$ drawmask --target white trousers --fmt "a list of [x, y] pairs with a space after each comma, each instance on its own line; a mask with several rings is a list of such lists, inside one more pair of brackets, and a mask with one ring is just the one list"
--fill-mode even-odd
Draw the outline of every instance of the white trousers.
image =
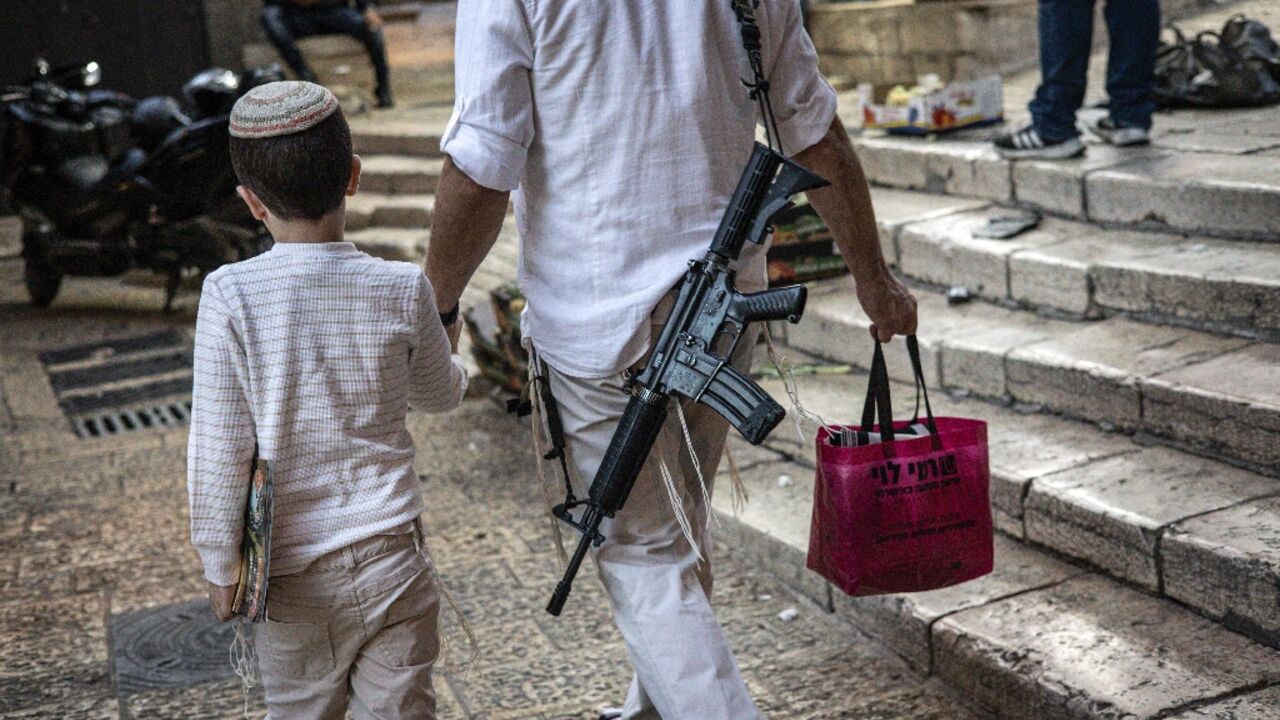
[[[666, 424], [621, 513], [601, 525], [606, 541], [593, 552], [598, 574], [612, 602], [615, 620], [629, 651], [635, 674], [624, 706], [623, 719], [748, 720], [763, 717], [753, 703], [710, 604], [713, 582], [708, 500], [726, 440], [728, 424], [708, 407], [684, 399], [681, 403], [706, 489], [704, 497], [673, 400]], [[550, 387], [560, 409], [577, 497], [584, 498], [628, 401], [621, 376], [593, 379], [573, 378], [548, 367]], [[679, 501], [688, 519], [697, 549], [690, 546], [676, 518], [670, 494], [659, 467], [664, 457]], [[752, 331], [742, 342], [734, 362], [746, 370], [756, 334]], [[670, 306], [669, 297], [654, 314], [654, 339]], [[566, 533], [570, 552], [580, 536]], [[565, 612], [573, 612], [572, 596]]]

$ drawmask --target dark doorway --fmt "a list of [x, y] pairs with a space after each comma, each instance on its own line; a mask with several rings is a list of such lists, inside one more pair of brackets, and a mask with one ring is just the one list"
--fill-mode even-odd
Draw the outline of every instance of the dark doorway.
[[207, 65], [208, 43], [201, 0], [4, 0], [6, 18], [0, 25], [0, 85], [22, 82], [36, 57], [42, 55], [55, 65], [97, 60], [103, 71], [102, 87], [121, 90], [137, 96], [176, 92], [187, 78]]

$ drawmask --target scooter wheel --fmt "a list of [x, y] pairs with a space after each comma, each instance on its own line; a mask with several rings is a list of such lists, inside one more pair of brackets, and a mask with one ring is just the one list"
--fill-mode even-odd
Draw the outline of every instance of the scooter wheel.
[[41, 259], [27, 257], [24, 266], [24, 278], [31, 304], [36, 307], [44, 308], [50, 305], [59, 292], [63, 277], [61, 273]]

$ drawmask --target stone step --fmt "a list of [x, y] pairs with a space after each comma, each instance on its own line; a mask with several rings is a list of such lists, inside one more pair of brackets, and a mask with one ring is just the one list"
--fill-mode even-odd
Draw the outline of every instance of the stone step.
[[367, 227], [360, 230], [346, 232], [346, 239], [352, 242], [361, 250], [372, 256], [395, 261], [422, 262], [425, 257], [428, 240], [430, 235], [429, 230], [391, 227]]
[[[422, 263], [425, 259], [430, 236], [429, 229], [386, 227], [367, 227], [360, 230], [346, 232], [346, 238], [368, 254], [390, 260]], [[506, 220], [492, 251], [481, 264], [464, 294], [462, 305], [466, 309], [486, 300], [488, 293], [502, 284], [513, 281], [516, 275], [516, 253], [517, 237], [514, 220], [509, 216]]]
[[[730, 444], [751, 500], [735, 513], [723, 467], [715, 501], [721, 540], [752, 555], [762, 567], [889, 645], [918, 668], [943, 677], [1001, 718], [1204, 717], [1280, 718], [1262, 711], [1276, 694], [1263, 688], [1280, 682], [1280, 653], [1222, 626], [1243, 630], [1272, 646], [1280, 644], [1261, 624], [1280, 627], [1280, 608], [1274, 590], [1280, 568], [1280, 516], [1274, 514], [1260, 527], [1256, 508], [1266, 502], [1237, 499], [1236, 505], [1213, 511], [1224, 500], [1201, 495], [1200, 515], [1192, 502], [1171, 516], [1191, 515], [1153, 531], [1136, 521], [1130, 531], [1135, 538], [1145, 533], [1167, 542], [1183, 533], [1196, 533], [1200, 555], [1156, 554], [1161, 568], [1170, 575], [1204, 576], [1205, 568], [1222, 568], [1197, 586], [1208, 591], [1188, 594], [1195, 612], [1179, 605], [1171, 583], [1163, 599], [1107, 577], [1103, 570], [1059, 559], [1052, 553], [1004, 533], [996, 536], [996, 569], [989, 577], [931, 592], [850, 598], [805, 568], [813, 487], [811, 434], [802, 444], [785, 425], [770, 438], [768, 452], [734, 438]], [[1025, 415], [986, 403], [934, 393], [937, 413], [982, 418], [989, 422], [993, 508], [1001, 529], [1019, 534], [1023, 521], [1012, 506], [1044, 479], [1069, 470], [1082, 471], [1108, 458], [1138, 455], [1151, 449], [1072, 421], [1040, 415]], [[800, 377], [800, 398], [832, 423], [853, 418], [866, 376]], [[905, 416], [912, 404], [911, 386], [895, 385], [895, 404]], [[1195, 714], [1218, 707], [1239, 707], [1239, 716]], [[1119, 493], [1109, 511], [1119, 519], [1129, 505]], [[1207, 477], [1240, 471], [1218, 465], [1199, 469]], [[1103, 513], [1086, 498], [1069, 498], [1086, 512]], [[1233, 513], [1252, 522], [1232, 525], [1214, 517]], [[767, 391], [780, 397], [783, 391], [778, 381], [765, 381]], [[1117, 488], [1125, 484], [1124, 476], [1107, 475]], [[1230, 610], [1213, 606], [1224, 599], [1236, 603]], [[1247, 533], [1245, 538], [1221, 542], [1232, 533]], [[1250, 616], [1253, 627], [1238, 621], [1238, 616]], [[1183, 455], [1189, 464], [1205, 462]]]
[[[1084, 423], [1042, 414], [1030, 414], [991, 403], [935, 391], [930, 397], [937, 415], [979, 418], [988, 424], [992, 509], [997, 528], [1004, 534], [1082, 561], [1107, 574], [1155, 594], [1163, 594], [1265, 644], [1280, 647], [1280, 597], [1274, 592], [1280, 581], [1280, 480], [1162, 446], [1144, 446], [1119, 433], [1106, 433]], [[800, 376], [798, 383], [800, 401], [828, 423], [852, 423], [860, 413], [867, 380], [864, 375]], [[790, 423], [775, 431], [765, 446], [775, 456], [757, 450], [743, 455], [744, 442], [732, 445], [743, 466], [777, 465], [770, 472], [808, 478], [813, 474], [813, 427], [803, 422], [803, 443]], [[772, 517], [791, 517], [807, 540], [808, 495], [793, 513], [784, 509], [786, 495], [760, 505]], [[895, 417], [909, 418], [916, 401], [912, 385], [894, 384]], [[774, 379], [762, 382], [773, 397], [786, 398], [784, 386]], [[895, 345], [887, 346], [891, 357], [906, 351]]]
[[987, 299], [1087, 317], [1124, 313], [1147, 320], [1280, 340], [1280, 244], [1244, 243], [1209, 238], [1106, 228], [1074, 221], [1046, 218], [1039, 227], [1007, 240], [975, 239], [971, 233], [1000, 209], [990, 205], [947, 213], [928, 212], [939, 205], [938, 196], [909, 191], [876, 189], [871, 194], [879, 212], [882, 205], [922, 209], [916, 214], [889, 213], [901, 219], [894, 227], [882, 228], [882, 245], [888, 258], [908, 277], [936, 285], [965, 287]]
[[[1004, 398], [1114, 428], [1146, 434], [1205, 453], [1233, 460], [1272, 474], [1280, 474], [1280, 384], [1274, 381], [1280, 365], [1280, 345], [1211, 335], [1189, 329], [1143, 324], [1120, 316], [1092, 323], [1058, 320], [978, 302], [950, 307], [941, 295], [923, 288], [917, 291], [920, 322], [919, 334], [928, 380], [934, 384], [994, 398]], [[869, 322], [856, 303], [845, 278], [813, 284], [803, 322], [781, 328], [789, 345], [825, 358], [865, 367], [871, 358]], [[910, 368], [905, 358], [893, 352], [889, 369], [895, 379], [910, 380]]]
[[362, 192], [386, 194], [423, 194], [435, 192], [443, 166], [443, 159], [418, 156], [392, 155], [370, 155], [362, 157], [362, 170], [360, 188]]
[[361, 155], [403, 155], [423, 157], [440, 157], [440, 138], [449, 115], [444, 114], [442, 120], [436, 117], [437, 123], [428, 119], [381, 119], [352, 122], [351, 127], [354, 151]]
[[1130, 225], [1159, 230], [1275, 242], [1280, 240], [1280, 166], [1273, 157], [1207, 153], [1180, 154], [1154, 147], [1127, 149], [1091, 145], [1084, 158], [1062, 161], [1008, 161], [997, 156], [987, 140], [924, 140], [868, 136], [853, 138], [868, 179], [877, 185], [1035, 205], [1048, 211], [1090, 221]]
[[372, 227], [407, 228], [422, 230], [430, 229], [434, 206], [434, 194], [388, 194], [369, 192], [361, 192], [348, 199], [347, 208], [347, 231], [357, 231]]

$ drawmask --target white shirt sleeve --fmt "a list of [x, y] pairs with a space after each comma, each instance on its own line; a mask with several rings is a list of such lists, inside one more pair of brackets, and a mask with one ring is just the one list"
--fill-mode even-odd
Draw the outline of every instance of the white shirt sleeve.
[[463, 0], [457, 9], [455, 56], [455, 103], [453, 113], [442, 139], [441, 148], [466, 175], [483, 187], [510, 192], [518, 186], [534, 131], [531, 77], [534, 51], [528, 17], [522, 0]]
[[770, 85], [769, 94], [782, 146], [789, 156], [815, 145], [827, 131], [836, 115], [837, 99], [834, 91], [819, 71], [817, 53], [803, 23], [798, 0], [779, 0], [769, 5], [768, 25], [764, 39], [765, 72]]
[[424, 274], [420, 276], [418, 297], [416, 345], [411, 349], [408, 400], [409, 407], [420, 412], [433, 413], [448, 411], [458, 406], [463, 400], [468, 384], [468, 379], [461, 356], [451, 353], [448, 337], [441, 323], [433, 289]]
[[248, 366], [246, 352], [230, 310], [211, 275], [205, 282], [199, 304], [195, 339], [193, 397], [188, 444], [188, 485], [192, 541], [202, 559], [206, 579], [219, 586], [233, 585], [239, 578], [240, 552], [245, 508], [249, 487], [249, 473], [255, 446], [255, 426], [247, 398]]

